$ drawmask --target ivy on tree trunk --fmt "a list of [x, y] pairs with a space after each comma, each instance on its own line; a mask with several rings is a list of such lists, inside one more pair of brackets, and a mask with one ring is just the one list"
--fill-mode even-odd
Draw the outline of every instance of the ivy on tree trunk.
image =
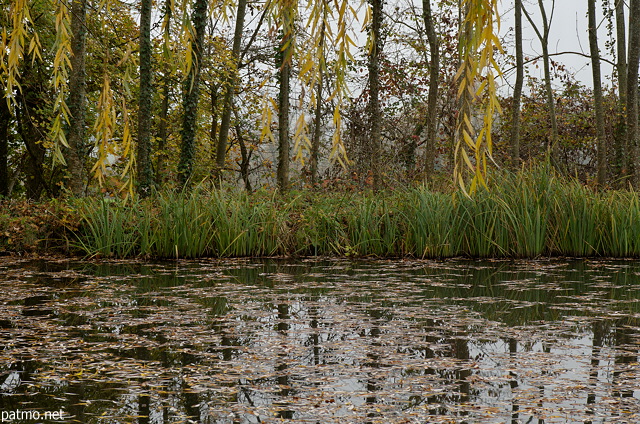
[[180, 185], [185, 186], [192, 176], [196, 148], [195, 141], [198, 108], [200, 76], [201, 72], [203, 56], [204, 39], [207, 20], [207, 0], [196, 0], [194, 6], [192, 17], [193, 26], [195, 30], [195, 38], [191, 40], [192, 59], [189, 68], [189, 72], [185, 82], [184, 110], [181, 136], [182, 140], [178, 170]]

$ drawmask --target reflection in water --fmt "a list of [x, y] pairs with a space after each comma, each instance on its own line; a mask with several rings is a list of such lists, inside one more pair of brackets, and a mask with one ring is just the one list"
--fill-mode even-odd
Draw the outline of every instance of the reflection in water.
[[260, 423], [284, 421], [318, 423], [489, 423], [640, 422], [639, 358], [640, 270], [632, 261], [548, 261], [507, 262], [424, 261], [324, 262], [249, 261], [100, 264], [25, 261], [0, 263], [0, 404], [0, 411], [29, 410], [65, 412], [63, 423]]

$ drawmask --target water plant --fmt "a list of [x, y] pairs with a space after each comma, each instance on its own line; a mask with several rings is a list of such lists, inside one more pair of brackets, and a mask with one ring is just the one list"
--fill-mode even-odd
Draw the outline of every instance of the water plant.
[[239, 190], [222, 190], [199, 187], [188, 192], [158, 192], [146, 199], [125, 202], [111, 199], [85, 199], [77, 206], [81, 219], [77, 233], [77, 247], [88, 256], [181, 258], [291, 255], [404, 256], [431, 258], [458, 256], [483, 257], [536, 257], [541, 255], [602, 256], [640, 256], [640, 199], [635, 192], [598, 192], [575, 181], [556, 177], [548, 169], [540, 168], [520, 173], [505, 172], [494, 176], [497, 182], [489, 190], [481, 189], [470, 197], [460, 193], [435, 192], [423, 187], [395, 192], [391, 191], [330, 193], [306, 191], [282, 195], [277, 192], [264, 190], [249, 194]]

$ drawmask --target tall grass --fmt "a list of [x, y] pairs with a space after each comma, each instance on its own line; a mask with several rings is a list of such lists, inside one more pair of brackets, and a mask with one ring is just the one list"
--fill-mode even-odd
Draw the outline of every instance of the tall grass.
[[498, 183], [469, 197], [459, 193], [449, 194], [433, 192], [424, 187], [398, 192], [362, 193], [338, 193], [305, 192], [286, 195], [266, 191], [250, 194], [240, 191], [207, 190], [200, 188], [190, 192], [169, 192], [156, 194], [148, 199], [127, 203], [105, 200], [86, 200], [79, 209], [83, 220], [78, 233], [78, 246], [88, 255], [123, 257], [191, 258], [204, 256], [223, 257], [292, 255], [395, 256], [431, 258], [458, 256], [483, 257], [534, 257], [542, 255], [594, 256], [601, 255], [621, 257], [640, 256], [640, 197], [634, 192], [597, 192], [574, 181], [560, 179], [547, 169], [540, 169], [515, 174], [504, 173], [494, 177]]
[[207, 256], [213, 253], [211, 242], [214, 236], [214, 226], [218, 218], [216, 211], [212, 207], [211, 203], [202, 201], [201, 197], [207, 195], [199, 188], [190, 193], [177, 193], [171, 192], [157, 195], [149, 205], [150, 209], [142, 213], [150, 221], [142, 231], [145, 236], [140, 240], [149, 240], [140, 246], [140, 250], [143, 255], [147, 255], [168, 258], [193, 258]]
[[126, 204], [120, 200], [102, 199], [90, 199], [78, 209], [84, 224], [77, 235], [77, 246], [89, 256], [99, 256], [123, 258], [137, 254], [136, 247], [139, 242], [140, 235], [136, 228], [138, 217], [136, 210], [138, 204]]

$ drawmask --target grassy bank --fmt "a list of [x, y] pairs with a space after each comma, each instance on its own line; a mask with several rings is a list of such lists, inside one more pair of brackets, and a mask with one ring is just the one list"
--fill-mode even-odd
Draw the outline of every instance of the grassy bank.
[[188, 193], [161, 193], [147, 199], [125, 202], [106, 199], [83, 199], [51, 207], [40, 205], [48, 219], [43, 221], [26, 213], [22, 216], [0, 215], [0, 248], [6, 251], [51, 249], [95, 257], [187, 258], [292, 255], [319, 255], [435, 258], [457, 256], [484, 257], [533, 257], [545, 255], [640, 257], [640, 200], [637, 193], [617, 191], [596, 192], [573, 181], [560, 180], [540, 170], [516, 175], [502, 175], [489, 191], [482, 191], [473, 197], [432, 192], [424, 188], [390, 193], [345, 193], [308, 191], [280, 196], [270, 192], [245, 193], [196, 189]]

